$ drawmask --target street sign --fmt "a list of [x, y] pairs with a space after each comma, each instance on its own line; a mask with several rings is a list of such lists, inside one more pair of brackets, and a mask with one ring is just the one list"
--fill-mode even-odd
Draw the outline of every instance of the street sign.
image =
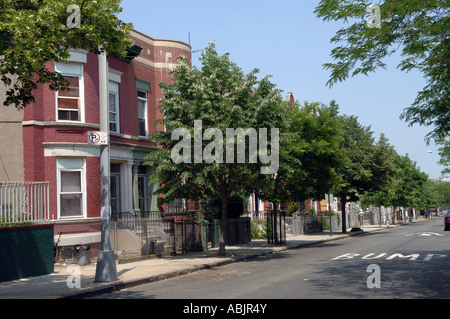
[[108, 145], [109, 140], [108, 138], [108, 134], [107, 132], [91, 131], [90, 130], [88, 137], [88, 142], [89, 144], [100, 145]]

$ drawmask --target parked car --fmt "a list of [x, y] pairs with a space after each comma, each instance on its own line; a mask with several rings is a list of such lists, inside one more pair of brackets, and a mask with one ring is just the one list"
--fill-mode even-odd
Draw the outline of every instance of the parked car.
[[449, 231], [450, 229], [450, 211], [448, 211], [444, 216], [444, 220], [445, 226], [444, 230], [447, 231]]

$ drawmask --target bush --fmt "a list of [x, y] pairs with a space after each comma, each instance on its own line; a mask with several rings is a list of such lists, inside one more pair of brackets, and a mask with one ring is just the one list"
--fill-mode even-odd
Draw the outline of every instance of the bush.
[[0, 220], [0, 228], [14, 227], [27, 226], [34, 225], [34, 223], [29, 221], [26, 221], [25, 217], [21, 214], [19, 217], [14, 219], [12, 218], [1, 217]]
[[267, 223], [264, 221], [259, 219], [255, 219], [251, 221], [251, 238], [254, 239], [267, 239]]

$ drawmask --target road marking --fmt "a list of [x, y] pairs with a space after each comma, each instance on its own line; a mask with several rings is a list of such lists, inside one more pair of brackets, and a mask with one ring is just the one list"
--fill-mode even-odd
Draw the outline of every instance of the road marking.
[[[331, 260], [341, 260], [356, 259], [354, 258], [359, 257], [363, 260], [375, 259], [379, 259], [386, 256], [388, 254], [386, 253], [378, 253], [378, 255], [375, 254], [377, 253], [370, 253], [363, 256], [360, 255], [362, 254], [352, 253], [348, 253], [334, 258]], [[384, 259], [386, 260], [403, 259], [408, 259], [411, 261], [419, 260], [420, 254], [414, 254], [404, 255], [400, 253], [394, 253]], [[447, 257], [447, 255], [439, 254], [428, 254], [423, 260], [424, 262], [428, 262], [435, 258], [443, 258]]]
[[407, 237], [412, 236], [426, 237], [437, 236], [443, 236], [442, 234], [430, 232], [422, 232], [424, 233], [418, 233], [404, 235]]

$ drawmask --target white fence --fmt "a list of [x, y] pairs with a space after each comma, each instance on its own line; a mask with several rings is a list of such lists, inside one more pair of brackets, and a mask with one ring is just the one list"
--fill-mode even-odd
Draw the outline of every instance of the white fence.
[[0, 182], [0, 224], [6, 225], [29, 222], [32, 223], [41, 223], [48, 220], [49, 212], [49, 182]]

